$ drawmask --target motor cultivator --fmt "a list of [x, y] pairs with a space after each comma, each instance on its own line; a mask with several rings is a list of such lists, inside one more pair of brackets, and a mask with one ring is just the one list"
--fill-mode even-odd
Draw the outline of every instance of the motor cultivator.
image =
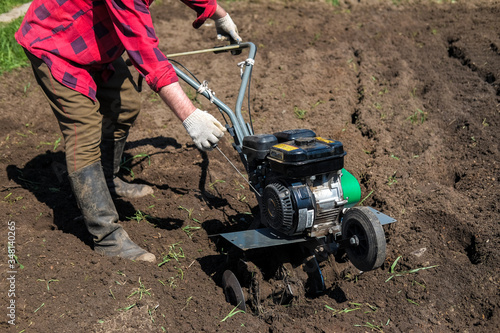
[[235, 142], [233, 146], [239, 154], [248, 175], [248, 184], [257, 197], [260, 215], [248, 230], [220, 234], [220, 236], [235, 247], [228, 254], [228, 268], [222, 276], [222, 285], [228, 301], [243, 310], [249, 305], [257, 312], [264, 301], [269, 300], [281, 304], [288, 303], [303, 295], [323, 293], [326, 289], [319, 263], [340, 250], [344, 251], [352, 264], [361, 271], [370, 271], [382, 265], [385, 259], [386, 241], [382, 225], [393, 223], [394, 219], [370, 207], [355, 206], [360, 201], [361, 193], [359, 182], [344, 167], [345, 152], [341, 142], [321, 137], [309, 129], [286, 130], [272, 134], [254, 134], [252, 125], [244, 121], [241, 110], [243, 101], [250, 79], [256, 51], [254, 43], [243, 44], [171, 55], [167, 57], [205, 52], [224, 52], [241, 53], [241, 49], [249, 49], [248, 59], [240, 64], [242, 72], [242, 80], [234, 112], [208, 89], [206, 84], [197, 82], [174, 65], [178, 76], [217, 106], [231, 121], [225, 125]]

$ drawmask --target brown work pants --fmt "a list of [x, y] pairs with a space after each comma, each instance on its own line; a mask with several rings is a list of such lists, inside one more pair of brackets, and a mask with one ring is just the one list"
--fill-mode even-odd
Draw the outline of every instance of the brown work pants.
[[127, 136], [130, 128], [137, 117], [141, 106], [140, 97], [135, 87], [133, 78], [124, 60], [120, 58], [112, 63], [115, 71], [111, 78], [105, 82], [102, 80], [100, 71], [92, 74], [97, 85], [97, 101], [92, 100], [86, 96], [63, 85], [54, 79], [47, 65], [42, 60], [25, 51], [32, 64], [34, 74], [55, 115], [64, 138], [68, 172], [71, 173], [100, 160], [101, 156], [100, 144], [102, 139], [116, 140]]

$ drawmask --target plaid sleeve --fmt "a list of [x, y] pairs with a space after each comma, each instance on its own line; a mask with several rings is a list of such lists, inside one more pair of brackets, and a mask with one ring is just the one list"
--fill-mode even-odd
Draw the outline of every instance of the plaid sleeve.
[[106, 0], [106, 5], [112, 21], [118, 36], [134, 65], [141, 74], [145, 76], [146, 81], [153, 91], [158, 92], [162, 87], [178, 81], [175, 71], [165, 55], [159, 50], [159, 42], [154, 29], [148, 5], [142, 0]]
[[213, 15], [217, 7], [217, 3], [216, 0], [180, 0], [184, 3], [191, 8], [196, 11], [198, 17], [193, 23], [193, 27], [197, 29], [209, 18]]

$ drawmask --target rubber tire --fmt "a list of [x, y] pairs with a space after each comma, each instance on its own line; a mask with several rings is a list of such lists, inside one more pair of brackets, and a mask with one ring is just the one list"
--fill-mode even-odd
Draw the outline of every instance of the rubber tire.
[[384, 231], [377, 216], [367, 207], [356, 207], [348, 210], [343, 216], [341, 230], [343, 240], [349, 239], [356, 234], [359, 241], [359, 246], [347, 246], [346, 251], [348, 258], [355, 267], [362, 271], [369, 271], [379, 267], [384, 263], [386, 256], [386, 241]]
[[222, 281], [224, 293], [226, 297], [226, 301], [232, 305], [237, 306], [237, 308], [246, 312], [246, 307], [245, 298], [240, 284], [238, 280], [232, 271], [226, 270], [223, 274]]

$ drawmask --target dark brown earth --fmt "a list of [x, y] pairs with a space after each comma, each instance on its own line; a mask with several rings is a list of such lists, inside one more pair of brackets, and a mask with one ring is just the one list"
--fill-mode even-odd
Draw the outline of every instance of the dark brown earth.
[[[500, 330], [499, 274], [500, 270], [500, 164], [499, 153], [500, 99], [500, 13], [499, 1], [360, 1], [341, 1], [340, 7], [321, 1], [240, 1], [224, 4], [239, 27], [242, 38], [258, 45], [250, 98], [255, 132], [266, 133], [305, 127], [324, 137], [342, 141], [347, 152], [345, 167], [361, 182], [363, 205], [371, 206], [399, 220], [386, 228], [387, 258], [382, 268], [362, 274], [340, 256], [321, 263], [327, 291], [318, 297], [304, 296], [285, 306], [266, 301], [258, 312], [238, 313], [223, 321], [234, 307], [227, 303], [220, 284], [228, 250], [213, 234], [247, 229], [257, 209], [256, 200], [245, 182], [216, 151], [201, 153], [195, 149], [182, 126], [146, 86], [142, 94], [144, 109], [131, 133], [126, 150], [132, 174], [123, 169], [126, 178], [155, 187], [154, 196], [133, 200], [115, 199], [121, 222], [133, 240], [162, 259], [170, 254], [170, 261], [160, 266], [100, 256], [91, 250], [62, 166], [64, 159], [60, 131], [28, 67], [2, 75], [0, 82], [1, 119], [0, 126], [0, 210], [2, 218], [0, 305], [0, 331], [22, 332], [189, 332], [193, 331], [264, 332], [494, 332]], [[214, 25], [194, 30], [189, 26], [195, 15], [180, 2], [164, 0], [152, 7], [158, 35], [167, 54], [216, 46]], [[233, 107], [240, 79], [237, 63], [245, 59], [245, 52], [240, 56], [206, 54], [177, 58], [201, 80], [208, 80], [217, 97]], [[15, 249], [19, 265], [15, 265], [16, 273], [9, 273], [7, 252], [9, 220], [15, 222]], [[226, 155], [243, 171], [229, 135], [219, 145]], [[393, 271], [421, 270], [389, 279], [392, 264], [401, 256]], [[199, 95], [199, 106], [218, 116], [216, 108]], [[8, 324], [9, 303], [15, 299], [15, 326]], [[296, 117], [294, 110], [306, 111], [304, 119]], [[185, 88], [194, 99], [195, 90]], [[14, 275], [15, 285], [6, 279]]]

